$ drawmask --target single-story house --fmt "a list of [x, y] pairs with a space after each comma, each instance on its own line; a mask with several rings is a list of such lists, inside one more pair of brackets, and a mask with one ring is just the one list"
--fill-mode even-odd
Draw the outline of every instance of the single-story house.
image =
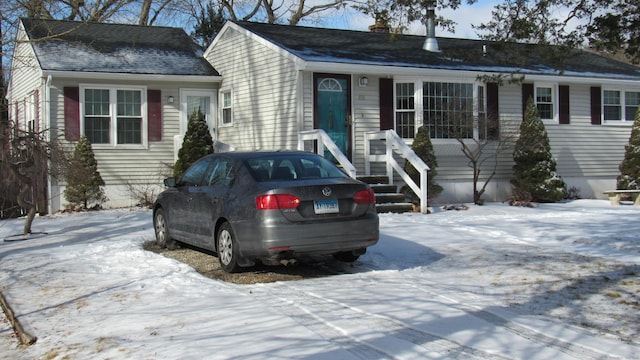
[[[8, 98], [14, 109], [10, 117], [21, 124], [34, 120], [56, 132], [63, 132], [70, 143], [80, 134], [90, 135], [110, 200], [106, 206], [127, 206], [126, 184], [159, 183], [161, 168], [173, 162], [191, 108], [205, 106], [213, 138], [237, 150], [302, 148], [315, 151], [319, 145], [303, 141], [313, 129], [322, 129], [349, 160], [358, 175], [383, 171], [388, 167], [368, 160], [383, 160], [389, 131], [409, 146], [419, 127], [428, 127], [439, 164], [436, 180], [444, 189], [434, 203], [472, 201], [472, 170], [461, 150], [460, 140], [471, 146], [488, 143], [484, 150], [489, 156], [504, 138], [516, 136], [526, 100], [533, 97], [547, 130], [560, 176], [584, 198], [604, 198], [602, 191], [614, 188], [636, 110], [640, 104], [640, 68], [585, 51], [564, 51], [571, 56], [555, 57], [557, 48], [532, 45], [491, 43], [487, 41], [420, 36], [229, 21], [201, 56], [181, 29], [23, 19], [19, 40], [47, 39], [47, 35], [67, 30], [63, 38], [19, 43], [15, 54], [31, 61], [26, 67], [14, 61]], [[497, 155], [497, 172], [484, 197], [489, 201], [504, 201], [510, 196], [511, 151], [504, 151]], [[118, 113], [119, 94], [138, 94], [132, 115]], [[60, 209], [62, 184], [51, 184], [51, 211]], [[492, 165], [486, 161], [481, 175], [485, 177]], [[119, 129], [127, 124], [138, 124], [136, 130]], [[113, 110], [103, 113], [96, 110], [108, 108]]]

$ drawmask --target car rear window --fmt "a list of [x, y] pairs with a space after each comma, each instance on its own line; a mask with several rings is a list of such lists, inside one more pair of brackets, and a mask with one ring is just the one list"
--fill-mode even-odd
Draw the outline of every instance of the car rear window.
[[254, 179], [259, 182], [274, 181], [287, 181], [304, 180], [328, 178], [344, 178], [348, 176], [342, 171], [338, 167], [321, 156], [306, 155], [294, 156], [283, 156], [263, 156], [254, 158], [246, 159], [245, 163]]

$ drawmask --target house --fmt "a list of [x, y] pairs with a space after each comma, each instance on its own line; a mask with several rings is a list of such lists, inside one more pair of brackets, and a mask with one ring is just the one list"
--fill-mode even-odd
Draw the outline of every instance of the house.
[[[439, 163], [437, 181], [444, 189], [435, 203], [472, 201], [472, 170], [461, 150], [461, 141], [470, 145], [487, 143], [487, 155], [494, 151], [500, 139], [517, 133], [526, 99], [534, 98], [548, 131], [559, 174], [584, 197], [603, 198], [602, 191], [613, 188], [636, 109], [640, 103], [640, 68], [586, 52], [574, 51], [559, 64], [552, 51], [536, 45], [490, 43], [485, 41], [417, 36], [228, 21], [205, 52], [201, 55], [181, 29], [22, 19], [19, 40], [14, 56], [24, 58], [28, 66], [13, 65], [8, 96], [12, 108], [11, 117], [19, 124], [51, 128], [53, 134], [64, 134], [70, 146], [81, 133], [90, 136], [110, 200], [105, 206], [128, 206], [134, 201], [126, 192], [130, 184], [159, 184], [163, 167], [174, 162], [190, 111], [198, 107], [205, 110], [214, 140], [240, 150], [304, 148], [319, 151], [327, 141], [313, 131], [321, 128], [343, 156], [358, 174], [389, 172], [386, 162], [400, 157], [387, 152], [402, 145], [410, 145], [419, 127], [428, 126]], [[497, 155], [497, 172], [484, 197], [490, 201], [501, 201], [510, 197], [511, 153], [507, 150]], [[50, 180], [50, 211], [60, 209], [64, 203], [60, 195], [64, 184]], [[492, 165], [487, 161], [480, 176], [486, 176]], [[518, 81], [512, 83], [502, 80], [515, 73]], [[403, 180], [395, 174], [394, 183]]]
[[[373, 148], [368, 139], [373, 132], [392, 129], [409, 145], [420, 126], [428, 126], [439, 165], [436, 181], [445, 189], [435, 202], [473, 201], [472, 170], [461, 150], [460, 139], [471, 146], [486, 141], [497, 143], [496, 138], [516, 135], [526, 101], [530, 97], [535, 100], [549, 136], [559, 175], [584, 198], [602, 198], [602, 190], [614, 188], [635, 113], [640, 103], [640, 68], [588, 52], [521, 44], [503, 44], [474, 40], [417, 36], [228, 21], [203, 55], [221, 74], [220, 95], [226, 99], [225, 108], [230, 114], [219, 123], [218, 139], [242, 149], [284, 147], [296, 147], [300, 131], [319, 128], [325, 130], [353, 163], [360, 174], [376, 167], [367, 163]], [[498, 153], [496, 174], [485, 194], [486, 200], [503, 201], [510, 196], [512, 152]], [[493, 165], [487, 160], [480, 175], [486, 177]], [[500, 74], [509, 78], [513, 73], [519, 82], [501, 81]], [[490, 144], [485, 150], [489, 154], [496, 149]]]
[[[106, 184], [105, 191], [109, 201], [104, 205], [110, 207], [132, 206], [138, 201], [130, 196], [131, 187], [161, 184], [168, 166], [174, 163], [174, 137], [186, 131], [188, 116], [194, 109], [201, 108], [213, 128], [218, 89], [221, 78], [212, 66], [202, 58], [202, 50], [197, 48], [184, 30], [175, 28], [44, 20], [21, 19], [11, 70], [7, 93], [10, 109], [10, 120], [23, 129], [29, 128], [35, 131], [49, 130], [48, 135], [52, 138], [61, 138], [72, 149], [81, 134], [86, 135], [92, 144], [101, 175]], [[64, 180], [51, 178], [48, 185], [48, 211], [54, 212], [64, 208]]]

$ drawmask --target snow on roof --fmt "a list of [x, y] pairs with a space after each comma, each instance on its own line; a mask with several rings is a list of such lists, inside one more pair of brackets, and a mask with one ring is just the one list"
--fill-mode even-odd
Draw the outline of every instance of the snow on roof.
[[437, 38], [441, 52], [429, 52], [422, 50], [424, 36], [408, 35], [281, 25], [246, 22], [234, 22], [239, 26], [286, 50], [305, 61], [402, 67], [493, 72], [516, 72], [524, 74], [557, 75], [640, 80], [640, 68], [635, 66], [589, 52], [580, 50], [552, 46], [450, 38]]
[[121, 24], [87, 23], [69, 21], [21, 19], [43, 70], [116, 73], [166, 75], [182, 75], [219, 76], [217, 72], [201, 55], [201, 51], [182, 29], [167, 27], [151, 27]]

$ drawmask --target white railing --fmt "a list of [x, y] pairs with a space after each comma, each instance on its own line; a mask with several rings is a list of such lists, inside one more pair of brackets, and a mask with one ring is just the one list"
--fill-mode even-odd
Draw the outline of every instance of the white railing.
[[[427, 213], [427, 172], [430, 168], [415, 153], [393, 130], [385, 130], [387, 131], [369, 132], [365, 134], [365, 171], [366, 175], [371, 175], [371, 162], [382, 162], [386, 164], [386, 175], [389, 179], [390, 184], [394, 184], [393, 177], [394, 171], [399, 174], [402, 179], [418, 196], [420, 200], [420, 208], [423, 213]], [[394, 150], [403, 158], [410, 162], [420, 174], [420, 184], [416, 184], [404, 170], [404, 166], [398, 163], [394, 156]], [[371, 141], [385, 141], [385, 152], [382, 154], [372, 154]]]
[[328, 135], [321, 129], [315, 129], [311, 130], [307, 130], [299, 132], [298, 145], [298, 150], [305, 151], [305, 141], [315, 141], [317, 155], [324, 155], [325, 148], [329, 151], [343, 168], [346, 173], [352, 178], [356, 178], [356, 168], [341, 151]]

